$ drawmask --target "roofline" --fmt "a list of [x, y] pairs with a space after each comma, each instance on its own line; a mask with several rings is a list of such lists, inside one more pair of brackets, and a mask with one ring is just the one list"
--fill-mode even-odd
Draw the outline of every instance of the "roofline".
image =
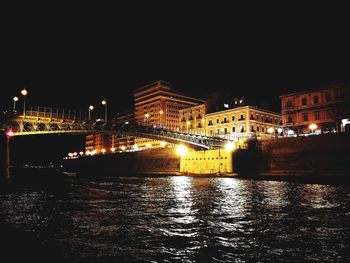
[[244, 106], [233, 108], [220, 111], [218, 111], [206, 114], [206, 116], [208, 116], [213, 115], [218, 113], [222, 113], [234, 110], [251, 109], [253, 109], [264, 112], [269, 113], [280, 116], [281, 118], [281, 113], [275, 112], [252, 106], [246, 105], [248, 106]]
[[297, 92], [289, 93], [280, 95], [279, 97], [281, 98], [289, 96], [302, 94], [311, 92], [315, 92], [316, 91], [329, 89], [337, 87], [350, 86], [350, 82], [342, 82], [344, 83], [332, 84], [325, 87], [314, 88], [314, 89], [309, 90], [305, 90]]

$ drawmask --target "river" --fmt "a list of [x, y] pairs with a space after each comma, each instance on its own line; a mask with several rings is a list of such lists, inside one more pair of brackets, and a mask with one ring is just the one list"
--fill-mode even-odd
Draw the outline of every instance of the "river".
[[223, 177], [191, 177], [181, 176], [159, 177], [66, 177], [46, 185], [42, 183], [18, 184], [0, 192], [0, 212], [3, 218], [13, 226], [35, 234], [43, 244], [48, 243], [60, 249], [65, 262], [274, 262], [278, 261], [291, 262], [350, 262], [350, 185], [328, 185], [242, 179]]

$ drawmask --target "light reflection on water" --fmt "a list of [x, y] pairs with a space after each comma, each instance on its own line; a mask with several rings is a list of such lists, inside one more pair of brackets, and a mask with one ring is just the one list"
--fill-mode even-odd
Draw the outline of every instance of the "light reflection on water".
[[45, 242], [52, 242], [63, 249], [66, 260], [79, 260], [91, 259], [103, 261], [107, 258], [115, 262], [260, 262], [282, 261], [299, 262], [333, 261], [345, 262], [349, 259], [350, 221], [350, 189], [346, 186], [336, 186], [267, 181], [241, 180], [233, 178], [201, 178], [176, 176], [159, 178], [149, 177], [113, 177], [95, 179], [65, 178], [68, 187], [61, 188], [19, 187], [11, 191], [0, 193], [0, 213], [13, 225], [34, 233]]

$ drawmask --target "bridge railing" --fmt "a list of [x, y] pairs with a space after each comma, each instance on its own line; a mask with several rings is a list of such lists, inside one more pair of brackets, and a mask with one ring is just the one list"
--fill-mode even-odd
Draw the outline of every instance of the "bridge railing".
[[83, 121], [87, 121], [88, 119], [87, 114], [74, 110], [58, 109], [60, 108], [43, 107], [33, 106], [31, 107], [25, 111], [26, 116], [35, 117], [45, 118], [60, 119], [68, 120]]

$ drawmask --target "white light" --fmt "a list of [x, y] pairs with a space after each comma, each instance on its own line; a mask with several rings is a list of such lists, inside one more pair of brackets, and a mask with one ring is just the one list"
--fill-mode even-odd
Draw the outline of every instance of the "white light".
[[121, 146], [121, 150], [124, 151], [126, 150], [126, 147], [125, 146]]
[[225, 145], [225, 150], [227, 151], [231, 151], [235, 150], [235, 144], [232, 142], [227, 142]]
[[147, 143], [146, 146], [148, 148], [152, 147], [151, 146], [151, 143]]
[[17, 96], [13, 97], [13, 100], [16, 102], [19, 100]]
[[103, 99], [101, 103], [103, 104], [101, 105], [106, 105], [107, 103], [106, 99], [105, 99], [104, 100]]
[[272, 134], [274, 132], [274, 128], [271, 127], [267, 129], [268, 133]]
[[80, 151], [79, 154], [82, 155], [85, 153], [82, 151]]
[[90, 155], [91, 153], [89, 150], [85, 152], [85, 155]]
[[24, 88], [21, 92], [22, 95], [25, 96], [28, 94], [27, 90], [25, 89]]
[[229, 108], [229, 104], [224, 104], [224, 108]]
[[180, 156], [182, 157], [186, 155], [188, 151], [187, 147], [183, 145], [178, 145], [176, 149], [176, 153]]
[[294, 131], [292, 130], [288, 130], [287, 134], [290, 135], [294, 135]]
[[106, 149], [102, 149], [101, 152], [104, 154], [106, 151]]
[[116, 149], [114, 148], [116, 147], [112, 147], [110, 150], [113, 152], [115, 152]]
[[89, 107], [89, 110], [93, 110], [94, 108], [93, 104], [92, 106], [91, 104]]
[[282, 128], [278, 128], [277, 130], [279, 134], [282, 133], [283, 129]]
[[73, 155], [76, 156], [79, 154], [76, 152], [74, 152]]
[[161, 147], [165, 147], [166, 146], [166, 142], [162, 141], [160, 143]]

